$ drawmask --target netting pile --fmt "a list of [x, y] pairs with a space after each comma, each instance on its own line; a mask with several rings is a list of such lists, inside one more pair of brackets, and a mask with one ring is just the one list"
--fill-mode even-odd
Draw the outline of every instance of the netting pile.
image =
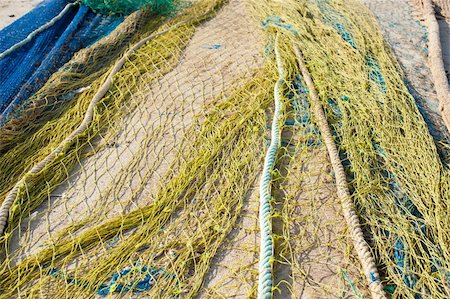
[[[402, 72], [385, 43], [373, 17], [359, 1], [323, 0], [245, 1], [197, 0], [170, 16], [157, 16], [150, 10], [140, 10], [127, 17], [109, 36], [79, 52], [52, 76], [46, 84], [19, 109], [21, 113], [0, 127], [0, 198], [2, 202], [17, 187], [1, 243], [0, 298], [192, 298], [256, 297], [258, 284], [259, 228], [258, 224], [259, 182], [267, 149], [272, 142], [270, 124], [275, 116], [282, 140], [271, 176], [270, 220], [274, 245], [272, 295], [276, 297], [347, 298], [369, 296], [368, 283], [383, 283], [386, 293], [394, 298], [447, 298], [450, 294], [449, 221], [448, 217], [449, 175], [426, 125], [403, 80]], [[299, 67], [295, 47], [300, 47], [331, 126], [366, 239], [374, 254], [380, 277], [368, 282], [361, 268], [338, 200], [334, 176], [315, 114], [311, 111], [311, 97]], [[91, 120], [81, 134], [71, 135], [82, 123], [89, 106], [113, 69], [117, 71], [105, 95], [96, 103]], [[274, 113], [274, 97], [282, 100], [281, 115]], [[144, 37], [151, 37], [133, 52], [126, 52]], [[44, 158], [47, 163], [38, 171], [29, 171]], [[126, 62], [120, 69], [113, 66], [123, 56]], [[59, 145], [63, 145], [56, 155], [46, 158]]]
[[[366, 239], [373, 249], [386, 291], [396, 297], [427, 297], [444, 298], [448, 296], [448, 220], [443, 216], [448, 208], [446, 201], [448, 189], [448, 174], [437, 153], [436, 148], [423, 119], [405, 85], [399, 68], [386, 46], [380, 34], [373, 25], [374, 21], [369, 13], [357, 3], [344, 3], [337, 1], [317, 1], [317, 7], [308, 3], [298, 4], [294, 2], [284, 10], [276, 6], [262, 10], [275, 12], [283, 22], [275, 25], [290, 32], [287, 44], [298, 43], [303, 53], [335, 134], [335, 140], [340, 147], [341, 159], [346, 168], [354, 202], [359, 208], [361, 221], [368, 234]], [[292, 217], [287, 217], [288, 224]]]

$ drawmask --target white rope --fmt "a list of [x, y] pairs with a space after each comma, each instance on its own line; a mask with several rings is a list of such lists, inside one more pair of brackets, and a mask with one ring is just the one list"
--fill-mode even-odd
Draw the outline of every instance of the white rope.
[[68, 12], [70, 8], [76, 5], [78, 5], [79, 1], [75, 1], [77, 2], [67, 4], [61, 12], [56, 16], [49, 21], [32, 32], [23, 40], [16, 44], [12, 46], [8, 49], [1, 53], [0, 54], [0, 59], [2, 59], [6, 56], [10, 54], [19, 48], [30, 42], [36, 35], [44, 31], [52, 26], [59, 20]]
[[259, 264], [258, 299], [270, 299], [272, 294], [272, 273], [273, 251], [272, 226], [271, 221], [271, 189], [272, 173], [278, 153], [280, 145], [280, 131], [279, 124], [282, 108], [281, 95], [285, 74], [280, 55], [278, 45], [278, 32], [275, 42], [275, 53], [279, 75], [279, 79], [275, 85], [274, 90], [275, 109], [271, 129], [271, 141], [265, 157], [264, 166], [261, 178], [260, 185], [259, 221], [260, 227], [260, 247]]

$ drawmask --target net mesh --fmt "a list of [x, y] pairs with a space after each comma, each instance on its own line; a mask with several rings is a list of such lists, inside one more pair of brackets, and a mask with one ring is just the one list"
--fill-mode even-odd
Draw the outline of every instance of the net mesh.
[[[9, 214], [8, 225], [1, 242], [0, 298], [91, 298], [102, 297], [203, 298], [256, 297], [259, 245], [258, 217], [259, 195], [257, 187], [270, 137], [275, 82], [279, 79], [273, 51], [275, 32], [279, 32], [279, 49], [286, 72], [281, 120], [282, 142], [272, 180], [272, 218], [275, 247], [273, 263], [274, 297], [349, 298], [368, 296], [368, 287], [343, 217], [328, 156], [309, 104], [309, 94], [299, 70], [292, 44], [300, 46], [335, 136], [367, 240], [374, 253], [383, 284], [393, 298], [449, 297], [448, 217], [448, 170], [440, 159], [430, 133], [405, 84], [399, 67], [388, 49], [372, 15], [358, 1], [286, 1], [197, 0], [171, 17], [157, 16], [146, 10], [133, 13], [108, 37], [80, 52], [54, 75], [42, 89], [21, 108], [21, 114], [0, 129], [1, 201], [21, 178], [25, 178]], [[155, 32], [163, 32], [132, 53], [114, 78], [112, 87], [96, 106], [94, 116], [87, 130], [70, 143], [42, 171], [30, 175], [27, 170], [43, 159], [81, 123], [88, 106], [115, 62], [133, 43]]]
[[168, 13], [172, 12], [175, 6], [174, 4], [175, 0], [129, 0], [125, 1], [111, 0], [80, 0], [83, 4], [89, 7], [96, 12], [107, 14], [124, 14], [126, 15], [134, 11], [144, 8], [149, 9], [157, 13]]
[[375, 21], [368, 11], [357, 2], [345, 3], [338, 1], [317, 1], [315, 6], [309, 3], [300, 4], [293, 2], [284, 9], [268, 3], [261, 11], [275, 11], [284, 22], [276, 25], [290, 31], [288, 43], [298, 43], [303, 52], [312, 76], [335, 134], [335, 140], [340, 147], [341, 159], [346, 169], [354, 201], [358, 206], [361, 220], [367, 232], [366, 239], [372, 248], [387, 291], [394, 297], [447, 297], [448, 291], [447, 240], [447, 220], [440, 217], [448, 207], [446, 202], [447, 178], [446, 166], [440, 161], [435, 145], [412, 97], [405, 86], [400, 69], [384, 42], [380, 33], [373, 25]]

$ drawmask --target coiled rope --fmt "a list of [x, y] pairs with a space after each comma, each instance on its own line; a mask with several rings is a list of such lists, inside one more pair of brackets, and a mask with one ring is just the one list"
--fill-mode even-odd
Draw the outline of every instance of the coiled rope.
[[313, 82], [304, 61], [303, 55], [298, 46], [294, 44], [294, 50], [303, 77], [310, 92], [311, 105], [316, 116], [316, 121], [321, 133], [328, 152], [336, 179], [337, 194], [341, 202], [344, 216], [349, 227], [351, 236], [365, 275], [369, 283], [371, 294], [374, 299], [379, 299], [386, 298], [379, 276], [375, 262], [369, 247], [365, 240], [354, 205], [350, 197], [350, 194], [346, 180], [346, 177], [331, 130], [329, 126], [318, 95]]
[[[80, 135], [88, 128], [93, 118], [95, 108], [98, 102], [103, 98], [110, 88], [113, 80], [114, 75], [118, 73], [127, 60], [130, 55], [151, 40], [165, 34], [174, 29], [193, 21], [193, 18], [190, 18], [174, 25], [164, 30], [157, 33], [154, 33], [142, 39], [131, 47], [114, 65], [105, 81], [91, 100], [82, 122], [77, 129], [76, 129], [57, 146], [51, 153], [38, 163], [19, 180], [7, 195], [0, 208], [0, 236], [3, 235], [7, 222], [10, 210], [11, 207], [17, 196], [19, 189], [26, 184], [27, 178], [39, 172], [44, 168], [68, 146]], [[214, 12], [214, 8], [213, 8], [203, 14], [194, 18], [201, 21]]]
[[260, 182], [259, 222], [260, 224], [260, 248], [259, 265], [258, 296], [259, 299], [267, 299], [271, 298], [272, 292], [272, 273], [273, 247], [271, 217], [271, 186], [272, 174], [280, 145], [280, 133], [279, 122], [281, 117], [282, 105], [281, 98], [282, 86], [284, 82], [285, 73], [278, 47], [278, 32], [275, 41], [275, 51], [277, 66], [279, 74], [279, 78], [274, 88], [274, 94], [275, 108], [271, 128], [271, 141], [265, 157], [264, 166]]
[[429, 51], [430, 67], [439, 103], [439, 107], [443, 119], [449, 133], [450, 131], [450, 88], [446, 74], [443, 59], [442, 48], [440, 40], [439, 25], [435, 15], [433, 3], [431, 0], [422, 0], [423, 10], [426, 25], [428, 30], [429, 40], [428, 47]]
[[10, 54], [19, 48], [30, 42], [36, 35], [44, 31], [52, 26], [59, 20], [74, 6], [78, 5], [80, 1], [78, 1], [71, 3], [67, 4], [61, 12], [56, 16], [46, 23], [30, 33], [25, 39], [14, 45], [0, 54], [0, 59], [2, 59], [6, 56]]

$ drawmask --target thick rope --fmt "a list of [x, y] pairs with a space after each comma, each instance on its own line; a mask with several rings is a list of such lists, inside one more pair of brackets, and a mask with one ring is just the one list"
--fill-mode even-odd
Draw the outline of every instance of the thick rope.
[[272, 173], [275, 163], [280, 145], [280, 131], [279, 124], [282, 108], [281, 95], [285, 74], [280, 55], [278, 45], [278, 32], [275, 42], [275, 53], [279, 75], [279, 79], [275, 85], [274, 90], [275, 109], [271, 129], [271, 141], [265, 157], [264, 166], [260, 182], [260, 195], [259, 212], [260, 234], [259, 278], [258, 281], [258, 299], [270, 299], [272, 294], [272, 275], [273, 247], [271, 217], [271, 189]]
[[8, 49], [1, 53], [0, 54], [0, 59], [2, 59], [6, 56], [10, 54], [19, 48], [30, 42], [35, 36], [44, 31], [52, 26], [59, 20], [74, 6], [79, 4], [79, 1], [67, 4], [61, 12], [56, 16], [49, 21], [32, 32], [23, 40], [16, 44], [12, 46]]
[[450, 133], [450, 89], [444, 66], [441, 42], [440, 43], [439, 25], [435, 15], [435, 11], [431, 0], [422, 0], [425, 21], [428, 31], [429, 41], [428, 48], [429, 52], [430, 66], [437, 95], [439, 102], [439, 108], [448, 131]]
[[[132, 46], [115, 64], [105, 81], [94, 96], [89, 105], [84, 118], [82, 122], [76, 130], [75, 130], [58, 145], [51, 153], [38, 163], [18, 181], [8, 194], [0, 207], [0, 236], [3, 235], [7, 222], [9, 211], [14, 201], [21, 186], [25, 185], [28, 177], [39, 172], [49, 164], [57, 155], [61, 153], [66, 146], [70, 144], [88, 128], [92, 120], [96, 104], [103, 98], [110, 88], [113, 80], [113, 76], [118, 73], [130, 55], [136, 51], [149, 41], [167, 33], [175, 28], [179, 27], [192, 21], [192, 18], [178, 23], [160, 32], [152, 34], [144, 38]], [[214, 9], [212, 9], [197, 18], [202, 19], [204, 18], [214, 11]]]
[[351, 236], [365, 275], [369, 283], [369, 287], [373, 298], [377, 299], [386, 298], [372, 254], [368, 245], [364, 239], [363, 233], [352, 201], [350, 195], [343, 166], [339, 157], [338, 150], [324, 112], [317, 92], [308, 70], [305, 64], [303, 56], [298, 46], [294, 44], [294, 49], [302, 75], [310, 93], [310, 97], [313, 111], [316, 116], [317, 124], [320, 130], [329, 155], [336, 179], [337, 194], [341, 202], [343, 213], [349, 227]]

